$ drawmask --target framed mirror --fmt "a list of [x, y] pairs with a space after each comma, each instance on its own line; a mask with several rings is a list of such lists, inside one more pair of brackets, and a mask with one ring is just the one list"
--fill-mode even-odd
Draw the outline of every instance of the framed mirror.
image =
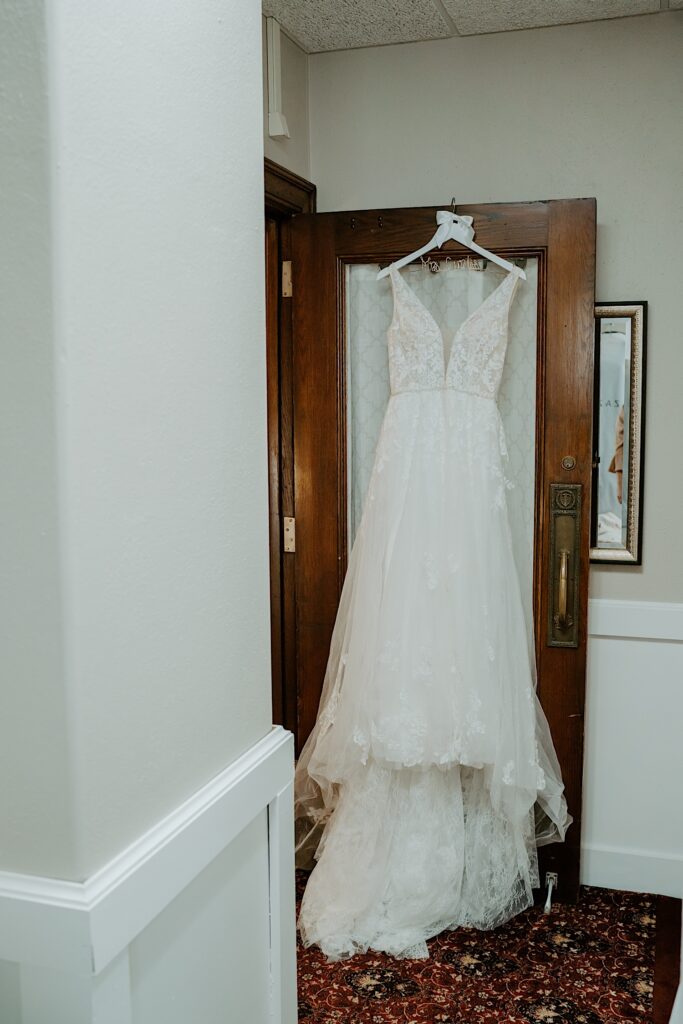
[[597, 303], [595, 309], [595, 366], [593, 486], [591, 545], [590, 557], [592, 562], [640, 565], [642, 561], [642, 524], [647, 302]]

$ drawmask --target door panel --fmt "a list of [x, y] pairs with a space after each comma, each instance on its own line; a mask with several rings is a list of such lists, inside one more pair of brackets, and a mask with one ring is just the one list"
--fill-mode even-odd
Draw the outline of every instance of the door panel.
[[[516, 553], [534, 621], [539, 693], [553, 736], [574, 821], [564, 843], [542, 849], [542, 873], [552, 869], [560, 875], [559, 897], [573, 898], [578, 888], [591, 466], [592, 376], [596, 201], [592, 199], [460, 207], [457, 213], [473, 216], [477, 243], [508, 258], [527, 258], [526, 295], [536, 295], [535, 309], [512, 308], [510, 357], [505, 373], [521, 378], [501, 394], [500, 408], [520, 446], [516, 473], [520, 507], [510, 515], [518, 518]], [[353, 461], [361, 443], [355, 418], [363, 392], [358, 345], [372, 347], [373, 372], [381, 372], [378, 345], [386, 360], [382, 307], [387, 294], [373, 288], [368, 264], [386, 263], [418, 248], [433, 232], [436, 207], [296, 216], [291, 223], [295, 506], [297, 540], [295, 568], [299, 747], [315, 721], [335, 616], [360, 503], [362, 471], [354, 476]], [[572, 593], [576, 595], [577, 646], [549, 646], [548, 621], [556, 614], [560, 590], [550, 557], [551, 521], [551, 484], [580, 484], [582, 507]], [[473, 256], [471, 251], [450, 241], [434, 258]], [[444, 270], [430, 282], [428, 270], [417, 270], [424, 287], [444, 289]], [[534, 524], [533, 555], [523, 553], [524, 521]], [[479, 300], [460, 297], [456, 325]], [[377, 404], [376, 416], [383, 413], [380, 382], [368, 402]], [[363, 327], [359, 301], [375, 320]], [[367, 294], [359, 300], [365, 274]], [[363, 453], [366, 468], [372, 454]]]

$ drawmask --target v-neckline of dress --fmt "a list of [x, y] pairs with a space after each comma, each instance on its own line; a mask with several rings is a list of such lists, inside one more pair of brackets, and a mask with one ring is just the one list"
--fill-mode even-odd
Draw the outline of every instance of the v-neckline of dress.
[[444, 376], [447, 377], [449, 368], [459, 335], [470, 321], [483, 310], [488, 303], [492, 300], [509, 280], [514, 277], [522, 277], [518, 269], [510, 270], [505, 277], [493, 290], [462, 322], [455, 330], [450, 339], [450, 348], [446, 362], [446, 336], [436, 319], [429, 309], [419, 297], [415, 291], [408, 283], [398, 269], [392, 265], [389, 269], [391, 275], [396, 275], [410, 295], [431, 321], [438, 334], [440, 342], [444, 367]]

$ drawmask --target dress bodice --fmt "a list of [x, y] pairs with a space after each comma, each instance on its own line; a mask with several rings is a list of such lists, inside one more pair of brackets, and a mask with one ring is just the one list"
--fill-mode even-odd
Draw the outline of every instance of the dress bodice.
[[494, 400], [497, 396], [502, 375], [508, 338], [508, 317], [511, 304], [521, 273], [516, 267], [465, 320], [454, 333], [449, 359], [446, 364], [444, 334], [432, 315], [393, 265], [390, 272], [393, 287], [394, 303], [393, 318], [387, 333], [388, 341], [391, 394], [418, 391], [452, 389]]

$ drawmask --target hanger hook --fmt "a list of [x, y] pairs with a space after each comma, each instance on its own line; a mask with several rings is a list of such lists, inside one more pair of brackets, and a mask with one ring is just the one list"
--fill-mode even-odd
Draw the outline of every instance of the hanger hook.
[[451, 213], [455, 215], [456, 209], [456, 201], [455, 197], [452, 197], [451, 208]]

